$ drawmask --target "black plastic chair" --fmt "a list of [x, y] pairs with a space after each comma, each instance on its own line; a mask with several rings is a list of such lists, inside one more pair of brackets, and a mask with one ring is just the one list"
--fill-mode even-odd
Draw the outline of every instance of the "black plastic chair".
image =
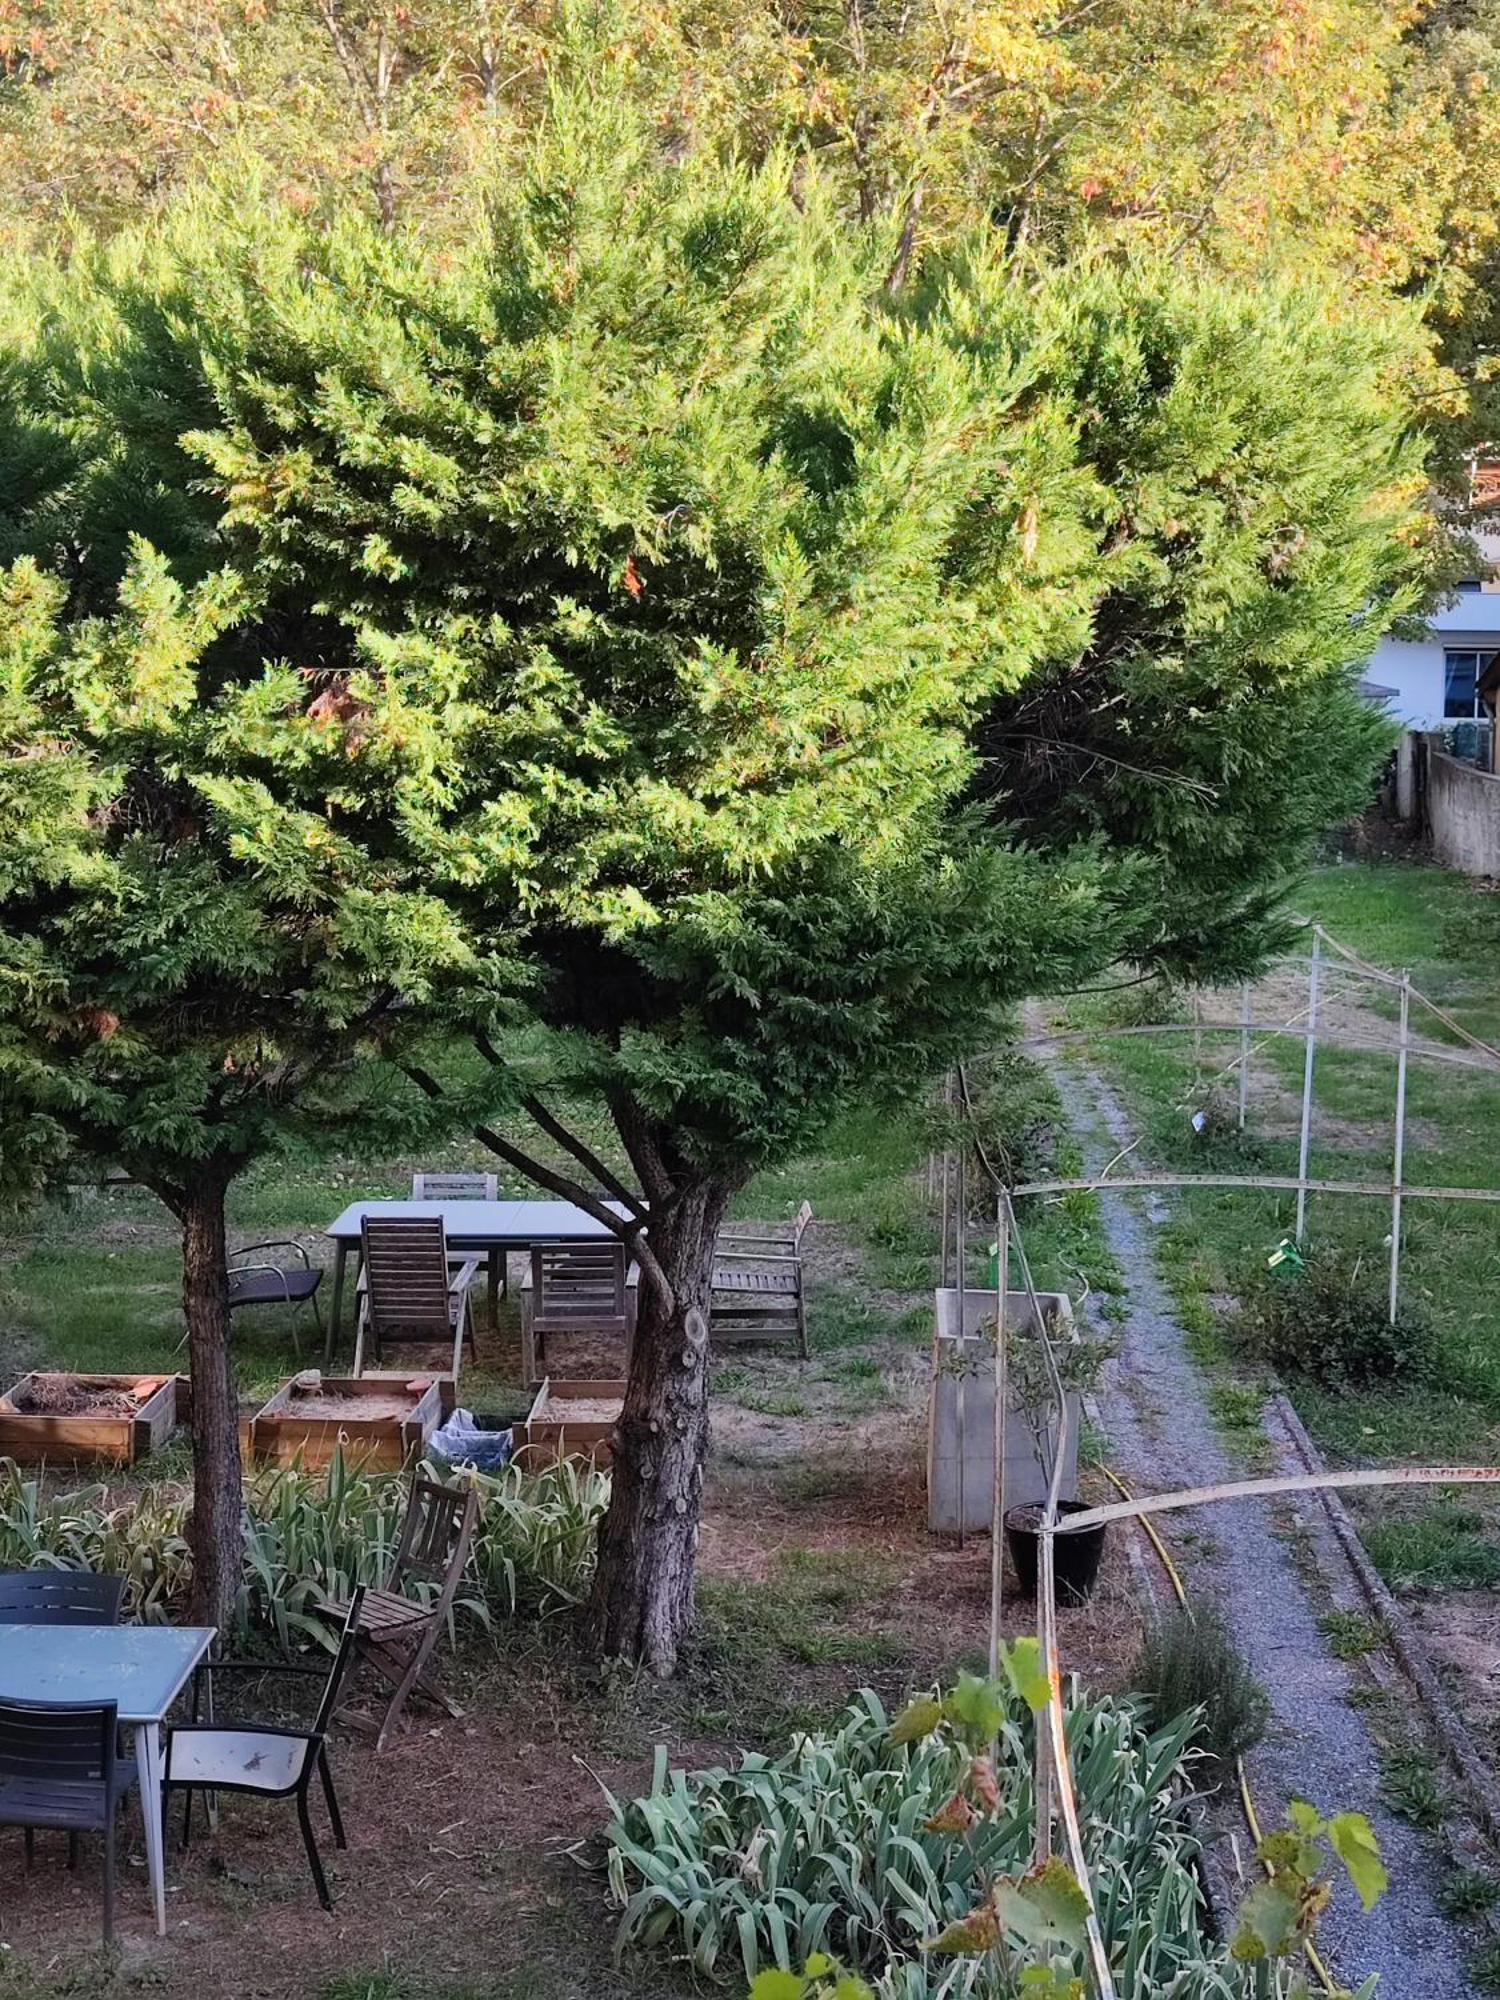
[[28, 1866], [33, 1858], [35, 1829], [66, 1830], [70, 1837], [69, 1866], [76, 1864], [78, 1833], [97, 1830], [104, 1835], [104, 1942], [113, 1942], [116, 1871], [115, 1825], [118, 1802], [134, 1780], [134, 1767], [117, 1759], [118, 1722], [116, 1704], [66, 1704], [22, 1702], [0, 1699], [0, 1825], [23, 1827]]
[[118, 1625], [126, 1581], [122, 1576], [84, 1571], [39, 1569], [22, 1572], [0, 1573], [0, 1624], [77, 1625], [89, 1624]]
[[[310, 1303], [320, 1340], [324, 1331], [317, 1295], [322, 1278], [322, 1267], [313, 1265], [305, 1246], [292, 1239], [274, 1239], [240, 1247], [229, 1253], [228, 1304], [230, 1314], [253, 1305], [283, 1304], [289, 1307], [304, 1303]], [[259, 1258], [263, 1252], [291, 1250], [301, 1261], [292, 1266], [283, 1262], [245, 1261]], [[294, 1320], [292, 1327], [293, 1348], [300, 1362], [301, 1347]]]
[[355, 1590], [311, 1729], [298, 1729], [287, 1725], [198, 1720], [201, 1690], [220, 1674], [235, 1673], [265, 1676], [322, 1674], [323, 1669], [313, 1664], [211, 1660], [200, 1667], [194, 1688], [194, 1720], [166, 1728], [164, 1752], [164, 1798], [173, 1788], [188, 1793], [183, 1830], [183, 1847], [190, 1842], [193, 1793], [244, 1792], [266, 1797], [295, 1797], [304, 1845], [320, 1903], [329, 1912], [333, 1906], [311, 1824], [307, 1797], [315, 1770], [319, 1777], [337, 1848], [347, 1845], [327, 1757], [326, 1732], [354, 1652], [364, 1589]]

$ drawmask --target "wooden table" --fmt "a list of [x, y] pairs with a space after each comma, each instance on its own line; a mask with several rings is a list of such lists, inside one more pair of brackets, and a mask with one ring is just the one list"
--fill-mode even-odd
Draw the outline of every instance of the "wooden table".
[[[336, 1245], [333, 1290], [324, 1354], [324, 1369], [331, 1367], [340, 1331], [343, 1294], [348, 1256], [359, 1252], [364, 1215], [406, 1217], [441, 1216], [450, 1249], [503, 1253], [542, 1244], [597, 1241], [613, 1234], [604, 1224], [572, 1203], [554, 1200], [537, 1200], [424, 1202], [395, 1199], [357, 1202], [346, 1208], [324, 1232]], [[603, 1204], [624, 1218], [627, 1212], [622, 1204], [609, 1202]]]
[[0, 1696], [22, 1701], [116, 1704], [119, 1721], [132, 1727], [148, 1869], [158, 1934], [166, 1935], [161, 1725], [217, 1636], [214, 1628], [40, 1624], [0, 1626]]

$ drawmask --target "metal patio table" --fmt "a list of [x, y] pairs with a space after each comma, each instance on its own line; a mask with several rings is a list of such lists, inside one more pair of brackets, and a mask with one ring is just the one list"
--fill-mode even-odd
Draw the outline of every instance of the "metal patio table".
[[119, 1722], [132, 1727], [149, 1877], [159, 1935], [166, 1935], [161, 1725], [218, 1635], [213, 1628], [155, 1626], [19, 1624], [0, 1627], [0, 1696], [22, 1701], [116, 1704]]
[[[597, 1241], [612, 1235], [606, 1226], [574, 1204], [556, 1200], [528, 1200], [427, 1202], [403, 1199], [353, 1202], [324, 1231], [336, 1246], [333, 1289], [324, 1353], [324, 1369], [330, 1369], [339, 1338], [346, 1267], [351, 1252], [358, 1256], [364, 1215], [403, 1217], [441, 1216], [449, 1248], [460, 1251], [525, 1250], [534, 1245]], [[624, 1218], [624, 1205], [611, 1201], [603, 1204]]]

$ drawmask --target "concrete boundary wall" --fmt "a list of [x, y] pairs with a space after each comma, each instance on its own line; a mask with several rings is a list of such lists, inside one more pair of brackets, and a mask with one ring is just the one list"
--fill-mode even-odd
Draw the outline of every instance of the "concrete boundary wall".
[[1454, 759], [1429, 738], [1427, 743], [1425, 800], [1427, 821], [1434, 858], [1445, 865], [1479, 877], [1500, 877], [1500, 777]]

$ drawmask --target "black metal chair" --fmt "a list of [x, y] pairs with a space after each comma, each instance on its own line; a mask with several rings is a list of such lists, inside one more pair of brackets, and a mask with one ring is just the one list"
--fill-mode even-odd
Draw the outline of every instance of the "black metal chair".
[[117, 1759], [118, 1725], [116, 1704], [65, 1704], [21, 1702], [0, 1698], [0, 1825], [23, 1827], [27, 1864], [32, 1863], [35, 1829], [63, 1830], [69, 1833], [69, 1866], [76, 1865], [78, 1833], [98, 1831], [104, 1835], [104, 1942], [113, 1942], [116, 1871], [115, 1823], [119, 1801], [134, 1781], [134, 1767]]
[[315, 1664], [210, 1660], [201, 1666], [194, 1684], [193, 1721], [167, 1726], [164, 1748], [164, 1803], [173, 1789], [187, 1792], [183, 1831], [183, 1847], [190, 1843], [193, 1793], [243, 1792], [268, 1797], [294, 1797], [304, 1844], [320, 1903], [327, 1912], [333, 1907], [308, 1811], [308, 1793], [315, 1770], [319, 1777], [337, 1848], [348, 1846], [327, 1759], [326, 1734], [354, 1649], [365, 1590], [355, 1590], [312, 1726], [306, 1730], [283, 1724], [198, 1719], [202, 1689], [222, 1674], [317, 1675], [324, 1671]]
[[[248, 1306], [272, 1304], [311, 1305], [319, 1339], [324, 1333], [317, 1293], [324, 1272], [312, 1263], [306, 1247], [293, 1239], [273, 1239], [240, 1247], [229, 1254], [229, 1282], [228, 1305], [231, 1314]], [[292, 1250], [301, 1262], [297, 1264], [255, 1261], [263, 1252]], [[295, 1354], [300, 1362], [301, 1347], [294, 1320], [292, 1334]]]
[[0, 1573], [0, 1624], [77, 1625], [85, 1624], [118, 1625], [126, 1581], [122, 1576], [83, 1571], [39, 1569], [22, 1572]]

